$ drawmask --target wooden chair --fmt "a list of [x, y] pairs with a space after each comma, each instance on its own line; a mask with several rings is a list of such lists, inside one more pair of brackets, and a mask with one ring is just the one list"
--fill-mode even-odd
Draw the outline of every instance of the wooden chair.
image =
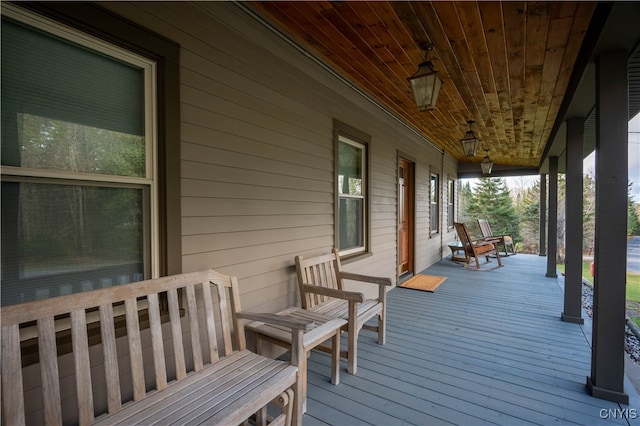
[[505, 256], [509, 256], [509, 251], [508, 253], [507, 247], [511, 246], [511, 254], [515, 255], [516, 253], [515, 245], [513, 239], [510, 235], [494, 235], [491, 230], [489, 223], [486, 219], [477, 219], [478, 224], [482, 234], [484, 240], [494, 243], [497, 247], [502, 245], [504, 249]]
[[[348, 347], [346, 353], [341, 352], [341, 356], [348, 359], [348, 373], [355, 374], [357, 370], [357, 342], [359, 333], [362, 328], [378, 332], [378, 344], [385, 344], [386, 287], [393, 285], [390, 278], [375, 277], [341, 271], [341, 267], [338, 253], [335, 248], [331, 253], [307, 259], [297, 255], [295, 259], [302, 305], [304, 309], [347, 320], [346, 329], [348, 333]], [[344, 290], [343, 280], [352, 280], [374, 284], [378, 286], [379, 293], [377, 299], [366, 299], [362, 293]], [[378, 317], [377, 326], [364, 325], [367, 321], [377, 315]]]
[[476, 264], [476, 270], [481, 270], [480, 265], [479, 256], [486, 256], [486, 261], [484, 264], [490, 263], [489, 255], [496, 255], [498, 265], [492, 268], [485, 269], [487, 270], [492, 270], [503, 266], [500, 257], [497, 247], [493, 243], [486, 241], [474, 241], [472, 240], [465, 224], [463, 223], [454, 223], [457, 234], [464, 248], [466, 263], [465, 267], [469, 267], [470, 265], [471, 258], [475, 258]]

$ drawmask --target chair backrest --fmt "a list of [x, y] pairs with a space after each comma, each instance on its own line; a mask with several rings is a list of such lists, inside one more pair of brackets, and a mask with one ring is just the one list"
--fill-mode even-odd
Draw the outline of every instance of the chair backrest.
[[465, 224], [463, 223], [454, 222], [454, 226], [456, 230], [459, 239], [466, 253], [470, 254], [474, 253], [471, 239], [468, 231]]
[[301, 256], [296, 256], [295, 260], [302, 305], [303, 309], [309, 309], [330, 299], [330, 296], [325, 296], [313, 294], [304, 291], [303, 285], [312, 285], [340, 290], [342, 290], [342, 283], [338, 273], [340, 270], [340, 263], [339, 256], [334, 248], [331, 253], [318, 256], [311, 258], [304, 258]]
[[490, 226], [487, 220], [485, 219], [477, 219], [477, 221], [483, 237], [488, 238], [493, 236]]

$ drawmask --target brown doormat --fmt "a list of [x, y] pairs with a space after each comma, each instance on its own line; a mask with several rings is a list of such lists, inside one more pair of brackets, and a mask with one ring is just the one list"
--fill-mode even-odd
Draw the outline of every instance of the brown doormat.
[[433, 292], [447, 279], [446, 277], [427, 275], [419, 274], [404, 282], [399, 285], [401, 287], [431, 292]]

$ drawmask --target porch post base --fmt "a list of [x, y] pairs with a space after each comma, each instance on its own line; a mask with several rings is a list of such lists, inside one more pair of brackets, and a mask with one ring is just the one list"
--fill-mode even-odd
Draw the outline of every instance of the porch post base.
[[584, 324], [584, 319], [580, 316], [574, 316], [568, 315], [563, 312], [561, 315], [561, 319], [566, 322], [574, 323], [579, 324]]
[[597, 387], [592, 381], [591, 377], [587, 377], [587, 381], [586, 385], [591, 395], [596, 398], [602, 399], [627, 405], [629, 404], [629, 398], [628, 394], [624, 392], [620, 392], [608, 389]]
[[545, 276], [548, 277], [552, 278], [556, 278], [558, 277], [556, 273], [546, 273]]

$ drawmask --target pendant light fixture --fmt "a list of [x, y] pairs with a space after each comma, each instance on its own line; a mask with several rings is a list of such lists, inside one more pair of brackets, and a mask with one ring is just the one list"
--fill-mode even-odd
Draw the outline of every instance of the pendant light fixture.
[[[418, 70], [408, 80], [411, 84], [415, 102], [420, 112], [427, 111], [435, 108], [441, 86], [443, 81], [439, 73], [433, 69], [433, 64], [428, 59], [418, 65]], [[425, 45], [420, 47], [427, 52], [433, 49], [433, 45]]]
[[489, 175], [492, 171], [493, 163], [489, 158], [488, 153], [488, 149], [485, 148], [485, 156], [481, 164], [482, 171], [485, 175]]
[[463, 151], [465, 156], [470, 157], [475, 157], [479, 145], [479, 141], [478, 139], [472, 130], [471, 127], [474, 122], [473, 120], [466, 121], [469, 125], [469, 129], [464, 136], [460, 141], [462, 145]]

